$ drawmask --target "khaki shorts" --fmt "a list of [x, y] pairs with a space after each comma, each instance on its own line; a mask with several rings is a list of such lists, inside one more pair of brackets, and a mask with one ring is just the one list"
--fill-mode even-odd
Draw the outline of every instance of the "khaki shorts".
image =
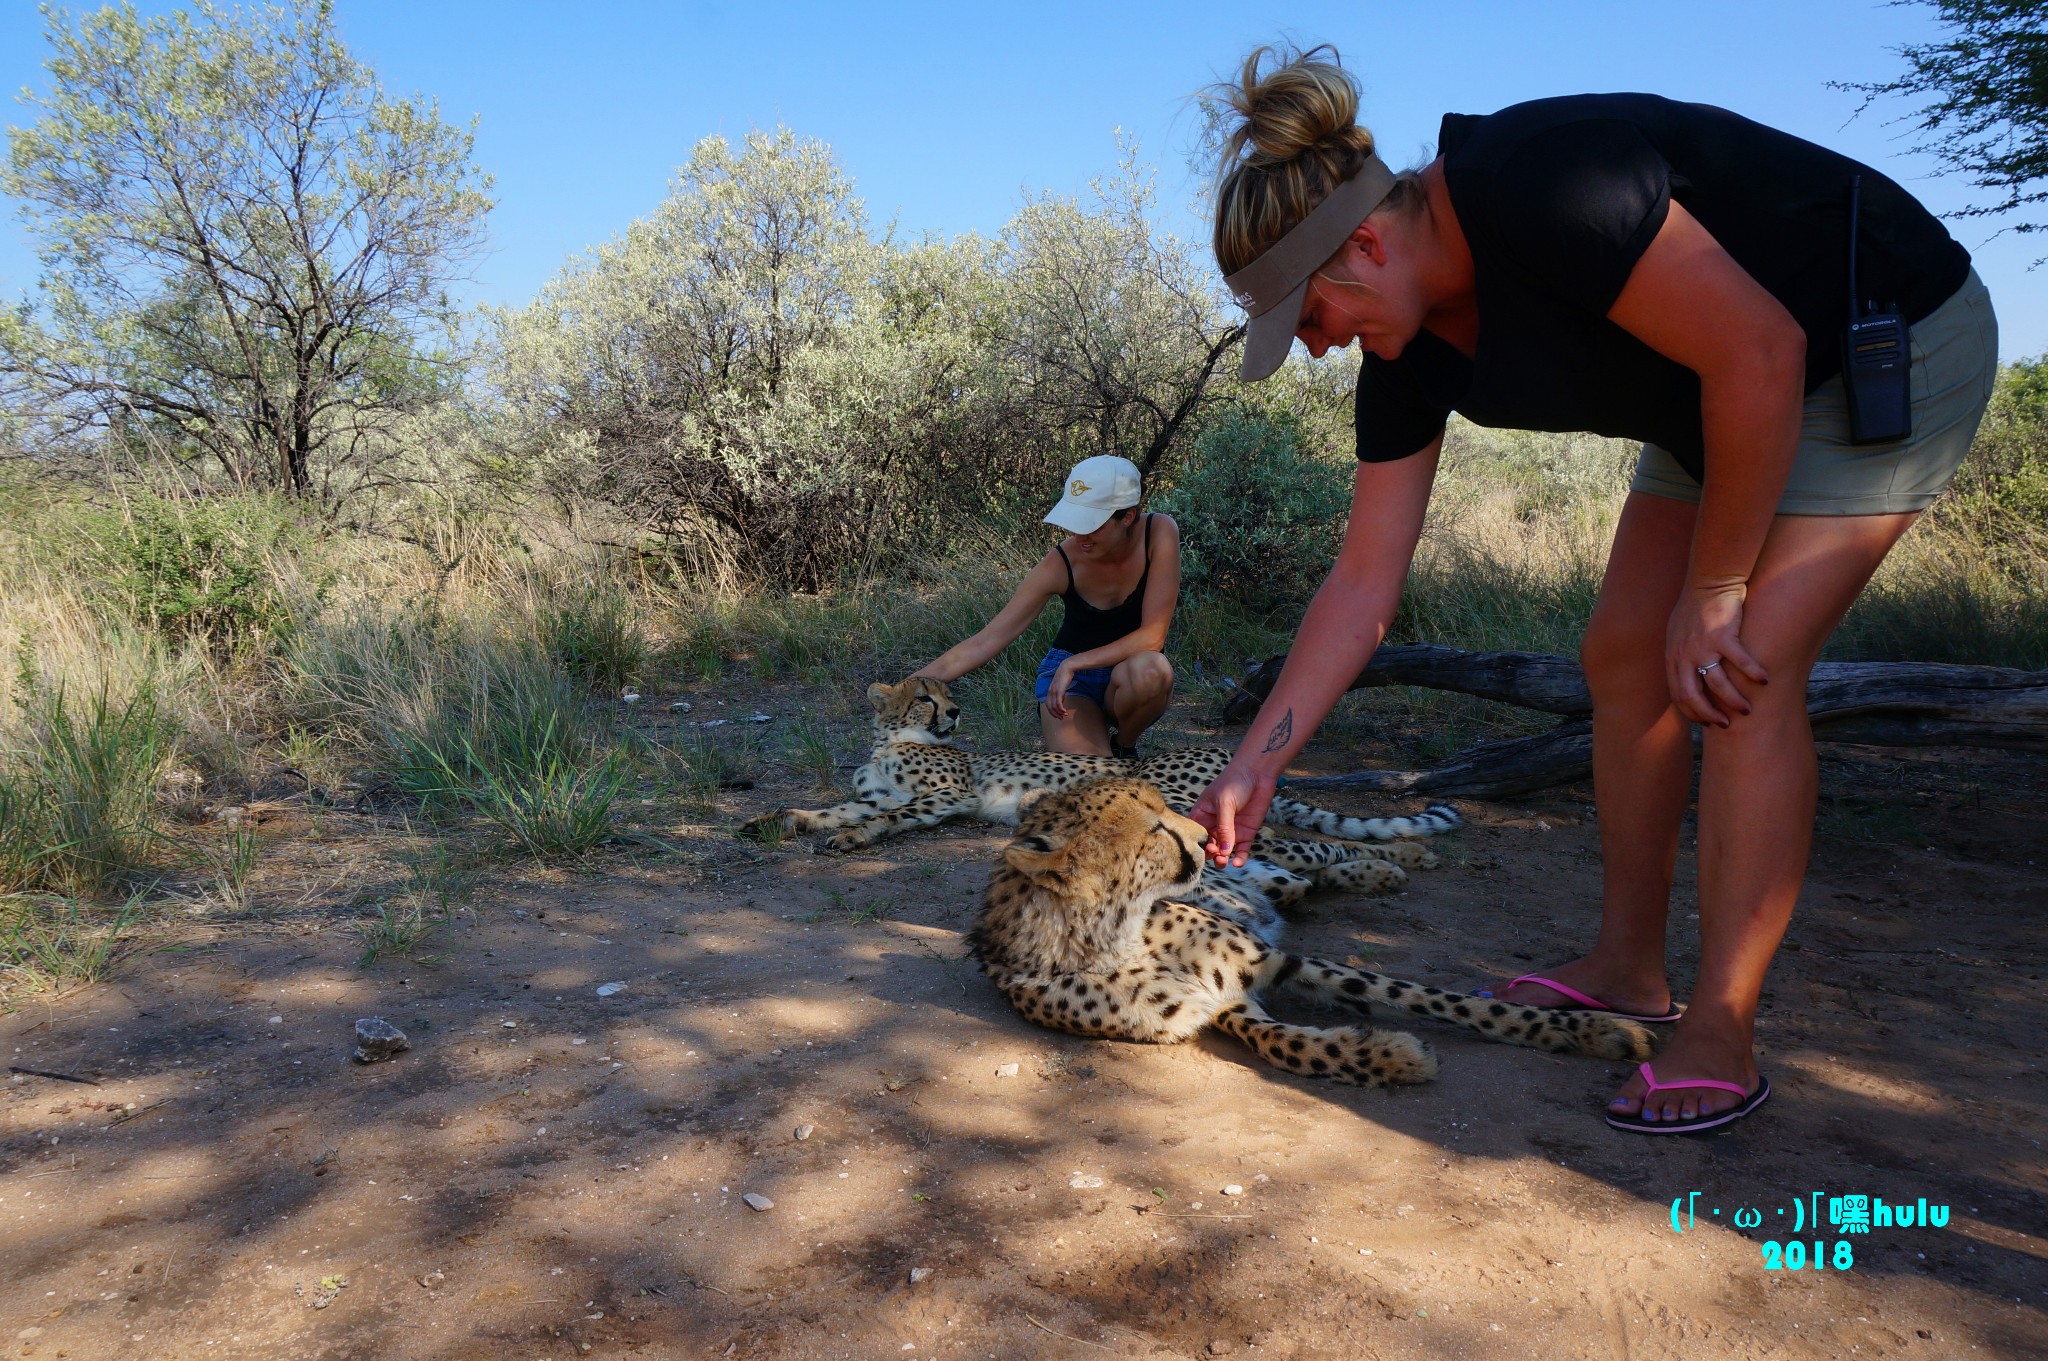
[[[1920, 511], [1932, 503], [1947, 486], [1970, 447], [1997, 377], [1998, 327], [1988, 292], [1973, 268], [1963, 286], [1932, 313], [1910, 327], [1913, 434], [1904, 441], [1884, 445], [1850, 445], [1844, 388], [1839, 376], [1830, 379], [1805, 398], [1803, 427], [1791, 474], [1777, 509], [1781, 515], [1853, 515]], [[1631, 490], [1697, 503], [1701, 488], [1665, 449], [1646, 443]]]

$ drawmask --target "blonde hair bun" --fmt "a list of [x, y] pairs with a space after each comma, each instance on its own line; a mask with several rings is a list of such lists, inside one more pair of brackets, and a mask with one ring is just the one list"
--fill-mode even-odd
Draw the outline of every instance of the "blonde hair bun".
[[1371, 132], [1356, 123], [1360, 95], [1355, 79], [1341, 67], [1335, 48], [1326, 44], [1306, 51], [1259, 46], [1246, 57], [1237, 83], [1216, 86], [1215, 94], [1243, 121], [1226, 131], [1222, 145], [1223, 169], [1226, 173], [1241, 163], [1263, 168], [1285, 163], [1312, 149], [1353, 150], [1362, 156], [1373, 152]]
[[[1209, 106], [1219, 122], [1214, 249], [1220, 267], [1227, 276], [1246, 266], [1300, 221], [1339, 184], [1355, 176], [1376, 147], [1371, 132], [1356, 122], [1360, 94], [1355, 79], [1340, 64], [1336, 48], [1326, 44], [1307, 49], [1260, 46], [1247, 55], [1236, 83], [1222, 82], [1207, 90]], [[1405, 207], [1416, 199], [1414, 176], [1403, 174], [1386, 202]]]

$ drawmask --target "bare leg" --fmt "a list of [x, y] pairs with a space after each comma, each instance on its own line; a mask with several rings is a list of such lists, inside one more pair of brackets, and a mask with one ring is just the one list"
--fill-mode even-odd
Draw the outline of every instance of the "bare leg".
[[1142, 733], [1164, 713], [1171, 701], [1174, 677], [1171, 665], [1162, 653], [1147, 652], [1134, 655], [1113, 667], [1105, 698], [1107, 713], [1113, 717], [1118, 741], [1123, 746], [1134, 747]]
[[1043, 739], [1047, 751], [1106, 756], [1111, 755], [1108, 722], [1102, 707], [1091, 700], [1069, 693], [1066, 700], [1067, 718], [1055, 718], [1043, 703], [1038, 705]]
[[[1807, 865], [1817, 798], [1817, 764], [1805, 703], [1806, 679], [1822, 647], [1892, 545], [1918, 517], [1908, 514], [1833, 517], [1779, 516], [1753, 574], [1741, 632], [1745, 643], [1770, 673], [1769, 686], [1741, 685], [1754, 710], [1725, 729], [1705, 728], [1700, 797], [1698, 867], [1701, 909], [1701, 967], [1690, 1005], [1659, 1062], [1662, 1081], [1704, 1076], [1754, 1087], [1758, 1077], [1752, 1051], [1754, 1020], [1766, 972], [1789, 923]], [[1739, 1103], [1736, 1095], [1708, 1088], [1663, 1094], [1644, 1108], [1640, 1075], [1629, 1079], [1610, 1108], [1666, 1120], [1715, 1113]]]
[[[1582, 643], [1581, 658], [1594, 702], [1594, 788], [1604, 867], [1601, 931], [1585, 958], [1541, 972], [1620, 1009], [1640, 1014], [1661, 1014], [1671, 1004], [1664, 959], [1666, 915], [1674, 873], [1680, 827], [1690, 791], [1693, 757], [1689, 723], [1672, 707], [1662, 667], [1667, 622], [1683, 585], [1697, 507], [1689, 502], [1632, 492], [1621, 516], [1600, 596]], [[1533, 1005], [1572, 1005], [1561, 993], [1527, 983], [1506, 994], [1508, 1000]]]
[[[1754, 1088], [1753, 1025], [1765, 974], [1786, 928], [1806, 868], [1817, 789], [1816, 765], [1805, 707], [1805, 682], [1818, 651], [1915, 514], [1844, 517], [1778, 516], [1752, 576], [1741, 636], [1772, 676], [1770, 686], [1741, 686], [1754, 711], [1726, 730], [1707, 730], [1700, 801], [1701, 969], [1690, 1008], [1659, 1061], [1662, 1081], [1705, 1076]], [[1664, 969], [1665, 913], [1691, 765], [1689, 727], [1671, 707], [1662, 668], [1664, 621], [1681, 585], [1694, 508], [1684, 503], [1633, 493], [1627, 506], [1583, 653], [1595, 702], [1595, 779], [1606, 872], [1601, 933], [1591, 953], [1547, 973], [1617, 1007], [1654, 1009], [1669, 1001]], [[1711, 1088], [1661, 1095], [1647, 1115], [1670, 1120], [1726, 1110], [1740, 1098]], [[1627, 1081], [1610, 1109], [1628, 1115], [1641, 1108], [1640, 1076]], [[1510, 1000], [1537, 1003], [1562, 1000], [1548, 989], [1526, 984]]]

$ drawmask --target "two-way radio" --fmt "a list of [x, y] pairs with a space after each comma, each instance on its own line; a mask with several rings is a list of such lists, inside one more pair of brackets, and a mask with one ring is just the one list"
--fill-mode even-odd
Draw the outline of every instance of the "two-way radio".
[[1857, 283], [1857, 244], [1861, 177], [1853, 175], [1850, 192], [1848, 260], [1849, 321], [1844, 335], [1842, 377], [1846, 393], [1852, 445], [1889, 443], [1909, 438], [1912, 428], [1910, 389], [1910, 334], [1895, 302], [1880, 305], [1860, 298]]

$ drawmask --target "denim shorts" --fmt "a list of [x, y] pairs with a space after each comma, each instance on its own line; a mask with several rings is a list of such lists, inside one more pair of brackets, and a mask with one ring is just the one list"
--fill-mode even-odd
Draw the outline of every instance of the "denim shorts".
[[[1110, 683], [1112, 667], [1101, 667], [1075, 671], [1066, 693], [1069, 698], [1079, 697], [1088, 699], [1106, 710], [1106, 692]], [[1049, 651], [1041, 662], [1035, 681], [1035, 693], [1037, 701], [1042, 704], [1046, 702], [1052, 680], [1059, 665], [1073, 654], [1056, 648]]]
[[[1777, 513], [1793, 515], [1861, 515], [1925, 510], [1947, 486], [1969, 449], [1997, 375], [1998, 332], [1988, 291], [1973, 269], [1962, 287], [1932, 313], [1910, 327], [1910, 382], [1913, 431], [1907, 439], [1886, 445], [1850, 445], [1845, 393], [1839, 375], [1806, 396], [1800, 441]], [[1702, 489], [1665, 449], [1645, 444], [1631, 490], [1697, 503]]]

